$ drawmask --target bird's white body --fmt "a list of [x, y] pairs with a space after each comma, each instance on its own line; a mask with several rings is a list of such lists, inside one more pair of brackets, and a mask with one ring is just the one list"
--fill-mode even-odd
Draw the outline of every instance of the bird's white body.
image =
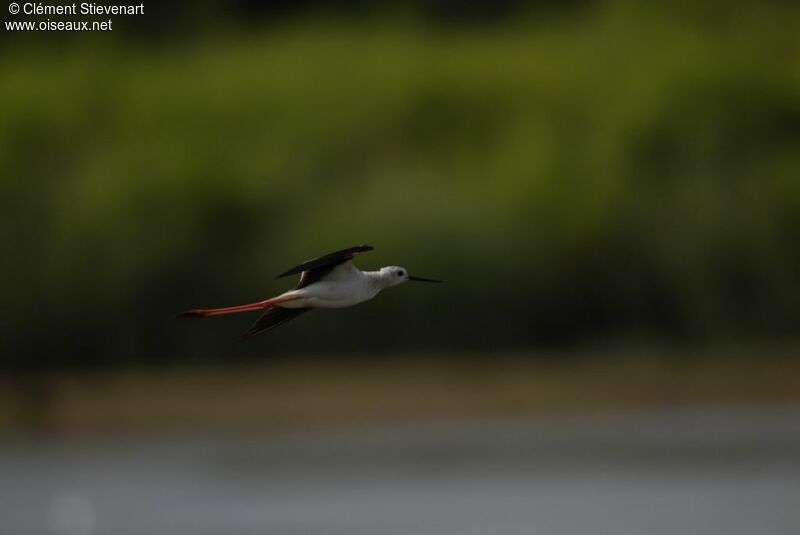
[[275, 298], [276, 305], [285, 308], [342, 308], [355, 305], [373, 298], [383, 289], [400, 284], [408, 279], [407, 272], [402, 268], [394, 266], [383, 268], [377, 271], [361, 271], [350, 262], [346, 262], [337, 266], [318, 281], [299, 289], [288, 291]]

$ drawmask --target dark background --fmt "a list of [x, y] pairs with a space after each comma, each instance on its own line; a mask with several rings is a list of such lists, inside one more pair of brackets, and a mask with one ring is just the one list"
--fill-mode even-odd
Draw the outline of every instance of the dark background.
[[[764, 2], [749, 6], [709, 1], [642, 6], [624, 0], [600, 2], [395, 2], [188, 2], [148, 4], [142, 17], [115, 17], [113, 33], [4, 33], [0, 54], [2, 113], [0, 120], [1, 367], [37, 369], [281, 358], [286, 355], [483, 354], [490, 352], [555, 352], [624, 346], [669, 347], [676, 356], [696, 347], [794, 347], [800, 323], [800, 178], [799, 10], [790, 2]], [[285, 290], [288, 280], [274, 281], [274, 275], [305, 259], [360, 242], [377, 248], [356, 262], [364, 270], [397, 263], [420, 275], [447, 279], [442, 287], [404, 286], [353, 310], [315, 312], [247, 345], [234, 342], [253, 318], [240, 317], [180, 323], [172, 315], [186, 308], [248, 303]]]

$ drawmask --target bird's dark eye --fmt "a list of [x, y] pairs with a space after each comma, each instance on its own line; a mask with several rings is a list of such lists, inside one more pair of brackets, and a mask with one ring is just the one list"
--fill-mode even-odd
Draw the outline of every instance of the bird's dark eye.
[[398, 271], [398, 276], [404, 276], [404, 272], [405, 271], [402, 270]]

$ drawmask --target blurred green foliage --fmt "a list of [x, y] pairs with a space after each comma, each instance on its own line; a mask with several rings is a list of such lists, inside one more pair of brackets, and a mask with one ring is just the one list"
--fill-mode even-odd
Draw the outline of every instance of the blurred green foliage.
[[[796, 336], [800, 315], [800, 10], [786, 2], [731, 8], [712, 3], [641, 8], [623, 0], [545, 17], [522, 17], [489, 26], [430, 26], [405, 16], [353, 21], [316, 17], [171, 43], [104, 39], [55, 46], [30, 40], [0, 51], [0, 230], [2, 297], [0, 336], [4, 363], [103, 362], [290, 352], [506, 349], [607, 339], [731, 340]], [[358, 243], [372, 243], [377, 250], [358, 259], [360, 268], [399, 264], [420, 275], [447, 279], [443, 287], [406, 286], [352, 311], [313, 313], [246, 347], [230, 343], [251, 318], [234, 318], [205, 323], [175, 322], [170, 316], [187, 307], [236, 304], [262, 298], [286, 287], [271, 276], [306, 258]]]

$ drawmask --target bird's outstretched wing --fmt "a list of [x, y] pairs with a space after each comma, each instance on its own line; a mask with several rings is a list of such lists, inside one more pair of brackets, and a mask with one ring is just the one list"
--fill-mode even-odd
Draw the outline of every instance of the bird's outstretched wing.
[[374, 249], [371, 245], [360, 245], [327, 254], [317, 258], [309, 260], [282, 273], [277, 278], [283, 277], [299, 273], [303, 273], [297, 288], [299, 289], [318, 281], [336, 267], [336, 266], [351, 260], [360, 253], [370, 251]]
[[241, 340], [246, 340], [264, 333], [281, 325], [312, 309], [310, 308], [299, 308], [293, 309], [274, 307], [269, 309], [251, 326], [249, 330], [242, 335]]

